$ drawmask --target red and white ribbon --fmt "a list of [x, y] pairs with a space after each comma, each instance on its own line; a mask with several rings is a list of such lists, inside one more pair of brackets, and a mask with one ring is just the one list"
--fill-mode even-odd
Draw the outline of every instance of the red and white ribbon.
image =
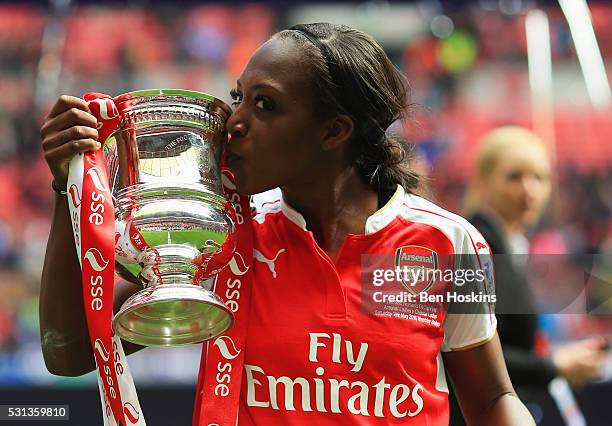
[[[68, 200], [77, 253], [82, 269], [83, 296], [87, 323], [98, 372], [98, 380], [103, 408], [104, 426], [146, 425], [137, 397], [132, 377], [129, 371], [126, 358], [119, 338], [112, 329], [114, 283], [115, 241], [115, 229], [114, 210], [102, 150], [76, 155], [71, 161], [68, 182]], [[118, 111], [110, 96], [99, 94], [86, 94], [85, 98], [93, 115], [98, 118], [99, 140], [103, 143], [117, 126], [120, 120]]]
[[[150, 253], [137, 230], [120, 225], [115, 230], [114, 211], [102, 149], [92, 153], [79, 154], [71, 161], [68, 182], [69, 204], [77, 253], [82, 269], [83, 295], [89, 333], [98, 371], [98, 379], [103, 409], [104, 426], [146, 425], [138, 400], [134, 384], [120, 340], [112, 329], [115, 248], [117, 242], [117, 255], [132, 259], [136, 253]], [[207, 270], [205, 275], [200, 269], [196, 278], [209, 276], [230, 259], [228, 265], [218, 273], [215, 290], [235, 315], [235, 324], [226, 334], [204, 344], [194, 411], [193, 424], [197, 426], [233, 426], [237, 424], [238, 407], [244, 358], [247, 323], [250, 306], [251, 273], [253, 246], [249, 198], [237, 193], [230, 171], [223, 169], [222, 183], [228, 197], [235, 207], [235, 216], [237, 248], [233, 255], [225, 249], [215, 255], [198, 258], [195, 263]], [[99, 140], [103, 143], [118, 125], [121, 117], [112, 98], [108, 95], [89, 93], [84, 96], [92, 113], [98, 120]], [[224, 369], [223, 383], [218, 381], [220, 367]]]
[[235, 426], [238, 422], [238, 409], [245, 352], [246, 333], [250, 304], [252, 274], [250, 273], [253, 253], [253, 241], [249, 197], [237, 193], [230, 171], [223, 169], [221, 176], [225, 194], [235, 207], [236, 239], [237, 247], [228, 265], [219, 272], [214, 291], [225, 300], [226, 305], [231, 309], [235, 317], [234, 325], [222, 336], [204, 344], [198, 381], [193, 420], [193, 426]]

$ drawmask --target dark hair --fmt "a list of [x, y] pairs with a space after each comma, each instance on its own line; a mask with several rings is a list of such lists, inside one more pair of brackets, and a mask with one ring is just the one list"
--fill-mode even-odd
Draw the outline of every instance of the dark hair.
[[382, 48], [372, 36], [347, 26], [327, 23], [314, 23], [295, 26], [277, 33], [274, 37], [282, 39], [290, 39], [302, 46], [312, 66], [315, 90], [323, 114], [343, 113], [351, 117], [354, 123], [354, 131], [351, 143], [351, 155], [361, 177], [386, 199], [394, 192], [398, 183], [410, 192], [418, 186], [419, 175], [410, 168], [408, 145], [404, 140], [387, 135], [387, 129], [392, 123], [405, 116], [407, 109], [408, 85], [402, 73], [395, 67]]

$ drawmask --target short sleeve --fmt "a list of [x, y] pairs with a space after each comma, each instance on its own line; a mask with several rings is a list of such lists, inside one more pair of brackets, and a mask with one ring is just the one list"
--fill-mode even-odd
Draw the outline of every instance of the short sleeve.
[[479, 232], [470, 225], [464, 235], [455, 255], [453, 293], [449, 298], [447, 314], [444, 324], [444, 339], [441, 350], [446, 352], [451, 351], [468, 349], [485, 343], [494, 338], [497, 322], [494, 312], [495, 298], [495, 284], [492, 257], [489, 246]]

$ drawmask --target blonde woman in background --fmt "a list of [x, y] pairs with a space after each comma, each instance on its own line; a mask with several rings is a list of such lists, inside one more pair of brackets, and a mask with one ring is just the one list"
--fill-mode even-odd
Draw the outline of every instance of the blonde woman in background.
[[[591, 338], [563, 346], [547, 356], [536, 350], [536, 343], [542, 337], [523, 262], [529, 252], [529, 242], [526, 233], [539, 219], [549, 200], [551, 192], [551, 165], [547, 150], [541, 139], [529, 130], [514, 126], [495, 128], [483, 137], [477, 156], [475, 172], [467, 192], [465, 205], [466, 217], [482, 234], [488, 242], [494, 255], [496, 282], [498, 330], [509, 374], [521, 398], [525, 401], [541, 398], [551, 380], [559, 376], [563, 377], [574, 387], [579, 387], [597, 378], [606, 356], [605, 343], [601, 338]], [[451, 409], [451, 424], [462, 424], [458, 411]]]

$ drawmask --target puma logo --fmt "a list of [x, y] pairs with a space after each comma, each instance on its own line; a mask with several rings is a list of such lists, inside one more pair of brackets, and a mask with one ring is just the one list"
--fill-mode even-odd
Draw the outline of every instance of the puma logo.
[[253, 249], [253, 255], [255, 260], [262, 262], [266, 264], [270, 270], [274, 279], [276, 279], [277, 275], [275, 268], [275, 263], [278, 257], [281, 253], [285, 252], [284, 248], [278, 251], [274, 257], [274, 258], [270, 259], [266, 258], [261, 252], [256, 249]]

